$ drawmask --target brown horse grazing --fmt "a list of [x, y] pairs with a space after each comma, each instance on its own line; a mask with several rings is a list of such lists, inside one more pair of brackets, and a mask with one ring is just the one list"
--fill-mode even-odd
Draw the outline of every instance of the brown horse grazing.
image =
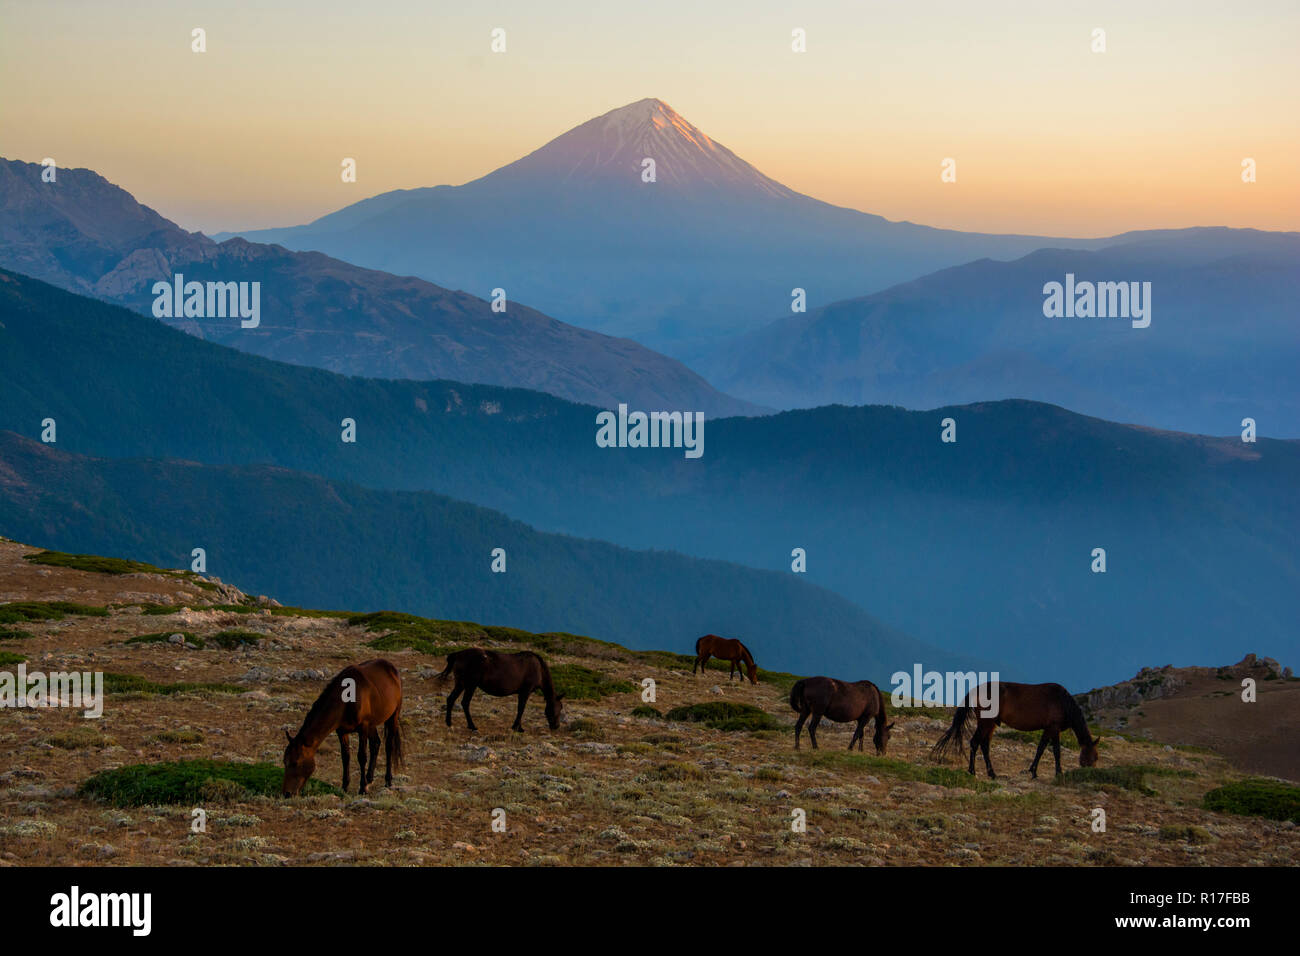
[[743, 665], [750, 683], [756, 685], [757, 668], [750, 652], [740, 640], [723, 638], [712, 634], [708, 634], [699, 638], [696, 643], [696, 658], [693, 668], [693, 674], [698, 670], [703, 671], [710, 657], [731, 662], [730, 680], [734, 678], [738, 666]]
[[884, 756], [894, 723], [885, 723], [887, 716], [884, 696], [872, 682], [865, 680], [849, 683], [826, 677], [813, 677], [799, 680], [791, 687], [790, 706], [800, 714], [795, 727], [795, 748], [800, 749], [799, 736], [805, 721], [812, 714], [808, 730], [813, 749], [818, 749], [815, 731], [823, 716], [837, 722], [856, 721], [857, 725], [848, 747], [851, 751], [856, 742], [862, 751], [865, 723], [874, 717], [875, 723], [873, 741], [877, 754]]
[[[289, 737], [283, 760], [285, 769], [283, 792], [286, 797], [297, 794], [314, 772], [317, 747], [332, 732], [337, 733], [341, 749], [342, 769], [342, 789], [346, 791], [350, 783], [348, 734], [358, 734], [359, 793], [364, 794], [374, 775], [379, 743], [378, 727], [383, 726], [386, 763], [385, 784], [391, 786], [393, 768], [402, 766], [403, 758], [400, 712], [402, 701], [401, 679], [397, 667], [384, 659], [373, 659], [346, 667], [332, 679], [314, 703], [297, 734]], [[367, 743], [371, 749], [367, 768]]]
[[455, 685], [446, 703], [446, 724], [452, 726], [452, 710], [456, 700], [463, 692], [462, 707], [470, 731], [477, 730], [470, 714], [470, 700], [479, 687], [492, 696], [518, 695], [518, 708], [512, 729], [522, 733], [522, 718], [529, 696], [540, 688], [546, 700], [545, 713], [550, 729], [557, 729], [563, 708], [562, 695], [556, 693], [548, 666], [538, 654], [531, 652], [506, 653], [475, 648], [449, 653], [445, 670], [434, 678], [443, 683], [450, 675], [454, 675]]
[[[974, 775], [976, 750], [982, 751], [988, 777], [995, 778], [989, 755], [989, 744], [996, 726], [1004, 724], [1013, 729], [1025, 731], [1043, 730], [1029, 773], [1036, 778], [1038, 763], [1048, 743], [1052, 744], [1057, 775], [1061, 775], [1060, 734], [1065, 728], [1073, 731], [1080, 745], [1079, 764], [1084, 768], [1097, 764], [1099, 738], [1092, 737], [1080, 707], [1064, 687], [1056, 683], [1034, 684], [996, 682], [972, 689], [964, 705], [957, 707], [951, 727], [934, 746], [932, 754], [941, 758], [955, 741], [957, 753], [963, 752], [962, 733], [969, 723], [976, 722], [976, 728], [971, 737], [971, 748], [968, 772]], [[997, 716], [983, 716], [979, 700], [997, 702]]]

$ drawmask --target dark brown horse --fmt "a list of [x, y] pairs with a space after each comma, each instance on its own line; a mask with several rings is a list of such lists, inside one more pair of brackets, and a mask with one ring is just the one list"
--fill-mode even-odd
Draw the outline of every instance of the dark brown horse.
[[[400, 712], [402, 701], [401, 679], [397, 667], [384, 659], [373, 659], [345, 668], [331, 680], [312, 706], [298, 733], [292, 737], [285, 731], [288, 742], [283, 759], [285, 770], [283, 792], [286, 797], [297, 794], [314, 772], [317, 747], [332, 732], [337, 733], [341, 749], [342, 769], [342, 788], [346, 791], [350, 783], [348, 734], [358, 734], [359, 793], [364, 794], [374, 775], [379, 743], [379, 727], [383, 725], [386, 763], [385, 784], [391, 786], [393, 768], [402, 766], [403, 758]], [[367, 744], [371, 748], [367, 767]]]
[[730, 680], [734, 678], [738, 666], [742, 665], [751, 684], [756, 684], [757, 668], [750, 652], [740, 640], [723, 638], [712, 634], [708, 634], [699, 638], [696, 643], [696, 658], [693, 668], [693, 674], [698, 670], [703, 671], [711, 656], [731, 663]]
[[880, 756], [885, 754], [893, 723], [886, 724], [887, 715], [884, 696], [872, 682], [865, 680], [849, 683], [826, 677], [813, 677], [799, 680], [791, 687], [790, 706], [800, 714], [795, 727], [795, 748], [800, 749], [799, 738], [805, 721], [811, 713], [812, 719], [807, 726], [813, 749], [818, 748], [815, 731], [823, 716], [837, 722], [856, 721], [857, 725], [847, 749], [852, 750], [855, 742], [862, 751], [865, 724], [874, 717], [875, 724], [873, 740], [876, 751]]
[[531, 652], [506, 653], [475, 648], [449, 653], [445, 670], [435, 677], [441, 683], [454, 674], [455, 684], [446, 703], [446, 724], [451, 727], [455, 700], [463, 694], [462, 707], [470, 731], [477, 730], [470, 714], [470, 701], [475, 691], [480, 688], [492, 696], [518, 695], [518, 710], [511, 729], [522, 732], [522, 718], [529, 696], [540, 688], [546, 700], [545, 713], [550, 729], [557, 729], [563, 708], [562, 695], [556, 693], [548, 666], [538, 654]]
[[[1061, 775], [1060, 736], [1063, 729], [1072, 729], [1080, 745], [1079, 764], [1084, 768], [1097, 764], [1099, 738], [1092, 737], [1085, 718], [1076, 701], [1063, 686], [1055, 683], [1033, 684], [994, 682], [971, 690], [962, 706], [957, 707], [952, 724], [933, 749], [934, 756], [942, 757], [954, 742], [959, 755], [963, 752], [962, 734], [969, 724], [974, 723], [968, 772], [974, 775], [976, 750], [982, 751], [988, 777], [995, 778], [989, 755], [989, 744], [996, 727], [1002, 724], [1020, 731], [1043, 730], [1036, 753], [1029, 769], [1031, 776], [1036, 777], [1038, 763], [1048, 743], [1052, 744], [1057, 775]], [[980, 701], [996, 702], [996, 716], [984, 716]]]

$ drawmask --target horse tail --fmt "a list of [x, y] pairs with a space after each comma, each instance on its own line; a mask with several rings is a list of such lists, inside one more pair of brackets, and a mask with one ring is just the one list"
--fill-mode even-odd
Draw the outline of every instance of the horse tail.
[[802, 679], [795, 682], [791, 689], [789, 701], [792, 708], [796, 711], [802, 713], [804, 709], [804, 691], [805, 681]]
[[461, 651], [455, 651], [448, 654], [446, 658], [446, 666], [444, 670], [432, 678], [435, 683], [439, 685], [444, 685], [450, 678], [455, 666], [456, 661], [463, 652]]
[[400, 704], [385, 724], [384, 731], [386, 752], [390, 755], [388, 759], [388, 766], [392, 769], [400, 769], [404, 762], [404, 753], [401, 714]]
[[711, 635], [704, 635], [696, 639], [695, 647], [697, 658], [701, 652], [701, 645], [704, 639]]
[[950, 727], [933, 747], [931, 753], [934, 758], [943, 758], [950, 748], [955, 744], [956, 751], [959, 755], [964, 754], [963, 731], [970, 718], [974, 717], [975, 709], [967, 705], [961, 705], [956, 708], [953, 721]]

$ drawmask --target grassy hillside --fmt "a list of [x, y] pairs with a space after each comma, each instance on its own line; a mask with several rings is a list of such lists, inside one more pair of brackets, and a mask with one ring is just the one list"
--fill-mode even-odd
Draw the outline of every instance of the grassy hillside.
[[[950, 714], [918, 708], [897, 713], [888, 755], [847, 753], [848, 725], [823, 725], [821, 750], [793, 750], [787, 675], [765, 673], [759, 686], [728, 682], [723, 671], [693, 678], [684, 659], [665, 652], [636, 652], [596, 639], [390, 615], [351, 615], [259, 606], [238, 594], [218, 596], [183, 578], [150, 573], [117, 575], [28, 562], [33, 549], [0, 540], [0, 598], [36, 607], [61, 598], [102, 613], [29, 620], [27, 637], [0, 643], [20, 647], [47, 669], [98, 666], [117, 674], [99, 722], [65, 710], [11, 710], [0, 737], [10, 762], [0, 775], [0, 856], [7, 864], [326, 865], [943, 865], [1152, 866], [1176, 864], [1295, 866], [1300, 860], [1300, 831], [1293, 822], [1296, 786], [1244, 777], [1211, 752], [1107, 734], [1098, 767], [1083, 773], [1067, 749], [1064, 777], [1027, 778], [1034, 742], [998, 734], [991, 749], [1000, 778], [969, 777], [958, 763], [933, 764], [926, 755]], [[347, 663], [381, 654], [397, 664], [403, 676], [407, 763], [390, 788], [340, 797], [338, 744], [331, 738], [322, 748], [312, 793], [289, 801], [276, 796], [284, 729], [295, 729], [327, 679]], [[432, 681], [448, 649], [468, 644], [541, 651], [570, 691], [601, 678], [591, 695], [571, 694], [560, 729], [546, 729], [539, 697], [528, 704], [522, 735], [509, 732], [515, 701], [478, 695], [471, 706], [481, 732], [470, 735], [458, 710], [451, 728], [442, 719], [446, 689]], [[202, 647], [134, 639], [162, 628], [206, 638]], [[210, 638], [232, 627], [261, 634], [260, 642], [227, 649]], [[190, 831], [195, 808], [206, 811], [207, 832]], [[646, 677], [656, 681], [656, 700], [644, 702], [640, 690]], [[1106, 810], [1105, 833], [1091, 826], [1096, 808]], [[505, 833], [490, 829], [496, 810], [505, 812]], [[797, 810], [807, 819], [804, 833], [791, 830]]]

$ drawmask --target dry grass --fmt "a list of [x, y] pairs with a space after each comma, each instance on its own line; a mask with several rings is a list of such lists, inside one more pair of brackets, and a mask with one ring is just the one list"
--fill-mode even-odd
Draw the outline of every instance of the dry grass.
[[[138, 676], [157, 684], [239, 685], [244, 693], [113, 694], [98, 722], [62, 710], [9, 710], [0, 726], [0, 749], [8, 756], [0, 776], [0, 861], [12, 864], [156, 864], [831, 865], [964, 864], [1128, 865], [1203, 864], [1295, 866], [1300, 860], [1300, 829], [1288, 822], [1224, 815], [1201, 809], [1204, 793], [1241, 776], [1220, 757], [1109, 737], [1102, 748], [1102, 767], [1145, 767], [1141, 789], [1076, 776], [1064, 784], [1022, 773], [1033, 755], [1032, 743], [994, 738], [997, 782], [969, 778], [956, 763], [936, 768], [926, 755], [943, 728], [944, 713], [900, 715], [886, 760], [846, 752], [850, 726], [823, 725], [821, 751], [792, 750], [793, 715], [777, 685], [740, 683], [661, 666], [593, 644], [591, 655], [551, 654], [551, 661], [588, 669], [637, 689], [567, 702], [565, 725], [547, 730], [539, 697], [528, 706], [523, 735], [509, 732], [514, 700], [475, 696], [476, 735], [468, 734], [458, 708], [452, 729], [442, 722], [445, 692], [428, 678], [443, 661], [414, 650], [383, 651], [404, 673], [408, 763], [390, 791], [382, 786], [382, 756], [374, 791], [362, 799], [353, 793], [291, 799], [212, 792], [205, 833], [191, 833], [191, 806], [112, 807], [77, 795], [77, 787], [98, 771], [135, 764], [187, 760], [279, 763], [286, 728], [295, 728], [324, 683], [302, 671], [336, 672], [343, 664], [373, 656], [373, 633], [334, 617], [205, 610], [203, 596], [192, 591], [191, 611], [159, 616], [120, 606], [107, 616], [24, 623], [29, 668], [99, 670]], [[632, 716], [644, 676], [656, 680], [659, 711], [714, 701], [750, 705], [768, 713], [778, 730], [720, 730], [698, 723]], [[47, 573], [23, 599], [117, 602], [102, 579], [80, 590], [75, 575], [108, 579], [123, 593], [180, 585], [47, 567]], [[264, 636], [260, 644], [190, 650], [165, 643], [125, 643], [128, 638], [169, 628], [207, 636], [235, 628]], [[322, 747], [317, 777], [337, 786], [341, 773], [333, 738]], [[10, 560], [30, 550], [0, 542], [0, 577]], [[1091, 812], [1106, 809], [1107, 833], [1091, 832]], [[790, 831], [795, 808], [806, 811], [807, 831]], [[506, 832], [491, 829], [496, 809], [505, 810]]]

